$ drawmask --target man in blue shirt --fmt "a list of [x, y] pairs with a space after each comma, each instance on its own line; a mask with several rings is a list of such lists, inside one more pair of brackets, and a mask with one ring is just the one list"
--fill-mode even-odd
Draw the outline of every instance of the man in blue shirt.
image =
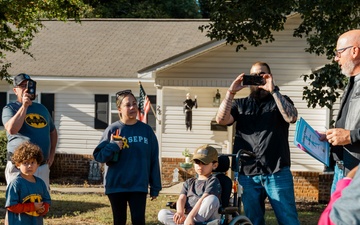
[[41, 147], [44, 158], [44, 161], [40, 163], [40, 165], [35, 175], [43, 179], [49, 190], [49, 175], [50, 171], [49, 169], [54, 160], [57, 141], [57, 131], [50, 114], [46, 107], [39, 103], [31, 101], [31, 95], [28, 93], [27, 86], [28, 81], [33, 81], [28, 74], [21, 73], [14, 77], [13, 85], [14, 84], [13, 91], [17, 97], [17, 101], [8, 104], [3, 108], [2, 115], [2, 121], [6, 130], [8, 142], [7, 147], [8, 162], [5, 171], [6, 181], [8, 185], [20, 172], [12, 162], [10, 159], [15, 149], [22, 143], [28, 141]]

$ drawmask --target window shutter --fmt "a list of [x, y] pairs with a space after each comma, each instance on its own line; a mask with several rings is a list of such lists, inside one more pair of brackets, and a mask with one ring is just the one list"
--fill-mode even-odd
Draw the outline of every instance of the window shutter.
[[109, 111], [108, 113], [109, 108], [108, 103], [109, 103], [109, 99], [108, 95], [95, 95], [95, 116], [94, 125], [95, 129], [105, 129], [108, 125]]

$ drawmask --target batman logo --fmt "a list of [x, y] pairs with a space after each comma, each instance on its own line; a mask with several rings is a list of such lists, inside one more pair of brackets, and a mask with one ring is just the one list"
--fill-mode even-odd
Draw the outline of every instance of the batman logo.
[[31, 113], [26, 115], [25, 122], [30, 126], [36, 128], [42, 128], [46, 126], [47, 124], [47, 122], [44, 117], [38, 114]]
[[[23, 203], [30, 203], [41, 202], [42, 200], [42, 196], [37, 194], [32, 194], [28, 196], [27, 195], [24, 199], [23, 197]], [[39, 215], [36, 211], [32, 211], [30, 212], [24, 212], [27, 214], [31, 216], [39, 216]]]

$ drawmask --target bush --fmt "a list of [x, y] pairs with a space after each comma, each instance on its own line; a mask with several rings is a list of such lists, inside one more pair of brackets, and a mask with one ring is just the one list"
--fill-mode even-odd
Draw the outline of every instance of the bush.
[[4, 130], [0, 130], [0, 167], [5, 167], [7, 162], [7, 140], [6, 131]]

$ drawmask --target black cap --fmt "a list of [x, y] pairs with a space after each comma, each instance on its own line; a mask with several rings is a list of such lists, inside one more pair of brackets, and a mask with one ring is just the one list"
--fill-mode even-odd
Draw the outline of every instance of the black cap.
[[14, 78], [13, 83], [15, 87], [19, 85], [24, 81], [27, 80], [31, 80], [30, 76], [24, 73], [21, 73], [17, 75]]

